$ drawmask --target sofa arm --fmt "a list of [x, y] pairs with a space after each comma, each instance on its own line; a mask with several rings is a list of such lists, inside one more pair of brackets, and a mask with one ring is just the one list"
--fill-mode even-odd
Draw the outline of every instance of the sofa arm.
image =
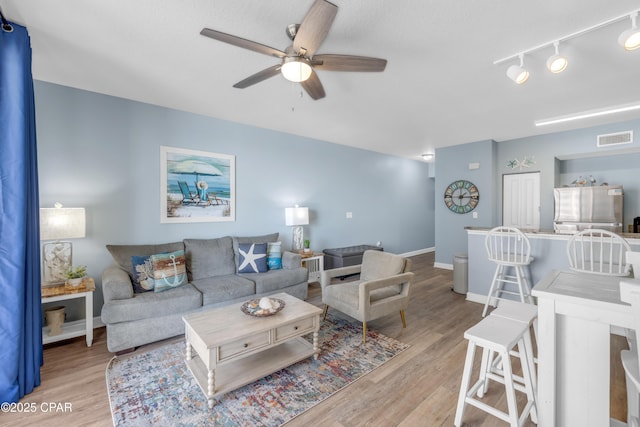
[[291, 270], [292, 269], [300, 268], [302, 264], [301, 263], [302, 259], [300, 255], [292, 252], [284, 251], [282, 254], [282, 268]]
[[117, 265], [113, 264], [104, 270], [102, 276], [102, 289], [104, 302], [107, 303], [113, 300], [118, 300], [133, 298], [133, 288], [131, 280], [128, 273], [119, 268]]

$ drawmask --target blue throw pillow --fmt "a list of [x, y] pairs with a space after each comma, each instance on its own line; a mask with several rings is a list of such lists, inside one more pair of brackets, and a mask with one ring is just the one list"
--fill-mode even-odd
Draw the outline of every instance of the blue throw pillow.
[[153, 279], [155, 292], [160, 292], [183, 285], [187, 283], [187, 278], [185, 256], [183, 249], [175, 252], [151, 255], [150, 260], [153, 266]]
[[267, 248], [267, 265], [269, 270], [282, 269], [282, 261], [281, 242], [269, 242]]
[[253, 244], [245, 243], [241, 243], [239, 246], [239, 264], [238, 271], [241, 273], [254, 273], [265, 272], [268, 270], [267, 263], [267, 243], [251, 243]]
[[134, 293], [141, 293], [151, 291], [153, 290], [154, 283], [153, 278], [153, 266], [149, 256], [132, 256], [133, 276], [133, 281]]

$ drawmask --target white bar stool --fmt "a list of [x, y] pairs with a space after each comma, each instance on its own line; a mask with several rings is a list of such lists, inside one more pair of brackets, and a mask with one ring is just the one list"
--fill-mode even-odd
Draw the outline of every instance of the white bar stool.
[[[527, 354], [527, 358], [529, 366], [534, 394], [537, 396], [537, 374], [535, 365], [537, 361], [531, 337], [531, 327], [533, 327], [535, 338], [537, 343], [537, 321], [538, 315], [537, 306], [523, 303], [502, 301], [497, 308], [490, 313], [490, 316], [495, 316], [520, 322], [528, 326], [526, 331], [523, 337], [527, 346], [532, 351]], [[480, 378], [485, 378], [487, 369], [499, 374], [502, 359], [499, 356], [495, 357], [492, 351], [489, 358], [491, 362], [488, 366], [481, 366]], [[488, 380], [484, 387], [477, 391], [480, 399], [487, 390]], [[524, 386], [524, 378], [513, 374], [514, 380]], [[516, 357], [520, 357], [519, 351], [511, 350], [510, 355]]]
[[[495, 316], [488, 316], [465, 332], [464, 337], [469, 341], [454, 423], [457, 427], [461, 426], [465, 408], [469, 404], [509, 423], [513, 427], [521, 427], [529, 415], [533, 422], [537, 424], [536, 400], [532, 376], [531, 363], [533, 359], [532, 350], [528, 345], [524, 337], [529, 329], [529, 325], [519, 321]], [[499, 410], [473, 397], [480, 391], [485, 389], [490, 379], [504, 384], [507, 399], [508, 413]], [[486, 368], [491, 363], [490, 352], [497, 352], [502, 362], [502, 371], [485, 369], [484, 375], [470, 388], [471, 379], [476, 347], [483, 348], [481, 366]], [[517, 345], [523, 372], [523, 384], [515, 383], [509, 354]], [[523, 392], [527, 395], [527, 402], [519, 416], [518, 411], [515, 390]]]
[[[528, 267], [534, 258], [530, 254], [531, 250], [529, 240], [518, 228], [508, 227], [496, 227], [489, 231], [485, 240], [485, 245], [489, 260], [495, 262], [497, 265], [483, 311], [482, 316], [486, 316], [488, 307], [493, 299], [500, 300], [503, 294], [518, 295], [522, 303], [528, 303], [533, 304], [533, 299], [531, 295], [531, 288], [524, 267]], [[506, 283], [517, 285], [517, 290], [503, 288]], [[514, 275], [506, 274], [509, 268], [514, 268]]]

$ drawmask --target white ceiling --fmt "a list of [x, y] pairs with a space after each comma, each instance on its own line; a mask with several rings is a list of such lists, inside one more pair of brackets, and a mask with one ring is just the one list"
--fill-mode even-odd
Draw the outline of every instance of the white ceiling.
[[493, 66], [494, 61], [640, 8], [639, 0], [492, 0], [488, 1], [414, 0], [333, 0], [339, 11], [327, 38], [317, 52], [383, 57], [389, 62], [384, 73], [356, 73], [317, 71], [328, 96], [317, 101], [301, 95], [301, 86], [277, 76], [245, 89], [235, 89], [231, 85], [258, 71], [276, 64], [279, 60], [200, 36], [203, 26], [283, 49], [291, 43], [284, 32], [287, 24], [301, 22], [313, 0], [64, 0], [0, 0], [0, 6], [8, 19], [28, 27], [33, 47], [33, 75], [35, 79], [331, 142], [412, 158], [440, 147], [488, 139], [503, 140], [618, 121], [640, 118], [640, 111], [536, 129], [533, 120], [640, 101], [640, 50], [626, 53], [617, 43], [618, 34], [631, 26], [630, 18], [560, 44], [560, 50], [570, 58], [568, 70], [556, 76], [546, 71], [545, 61], [553, 52], [552, 46], [525, 56], [525, 65], [532, 73], [528, 82], [520, 87], [505, 77], [506, 68], [517, 61]]

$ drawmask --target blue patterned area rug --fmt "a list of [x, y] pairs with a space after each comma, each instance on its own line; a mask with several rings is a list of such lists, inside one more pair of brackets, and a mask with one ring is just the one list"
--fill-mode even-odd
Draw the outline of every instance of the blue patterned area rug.
[[367, 343], [363, 345], [361, 323], [352, 323], [329, 315], [321, 324], [319, 336], [321, 353], [317, 361], [311, 357], [237, 390], [219, 397], [210, 411], [207, 406], [207, 400], [186, 366], [184, 359], [184, 339], [139, 354], [111, 359], [106, 370], [106, 378], [114, 426], [280, 426], [381, 365], [410, 346], [373, 331], [368, 331]]

